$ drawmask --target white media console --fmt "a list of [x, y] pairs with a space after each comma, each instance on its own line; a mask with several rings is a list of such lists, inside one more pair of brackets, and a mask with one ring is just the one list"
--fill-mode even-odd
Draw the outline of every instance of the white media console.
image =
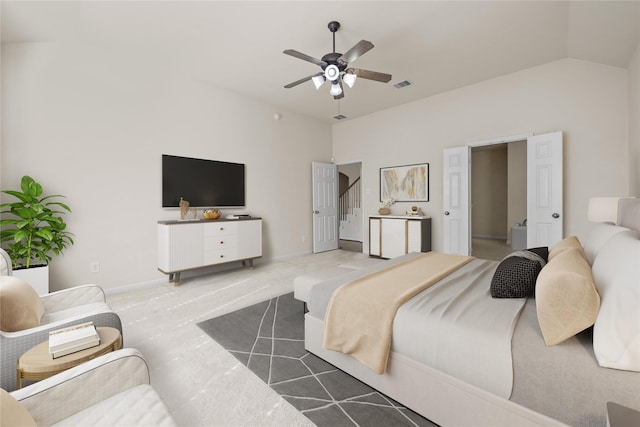
[[262, 218], [243, 219], [194, 220], [188, 221], [158, 221], [157, 230], [158, 254], [158, 269], [162, 272], [169, 275], [169, 281], [179, 285], [181, 271], [237, 261], [242, 261], [243, 266], [247, 264], [253, 269], [253, 259], [262, 257]]

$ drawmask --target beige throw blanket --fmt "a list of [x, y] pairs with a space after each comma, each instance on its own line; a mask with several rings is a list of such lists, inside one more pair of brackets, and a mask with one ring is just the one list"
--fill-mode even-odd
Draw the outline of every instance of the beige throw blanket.
[[394, 317], [399, 307], [420, 292], [472, 260], [473, 257], [428, 252], [405, 262], [359, 278], [347, 283], [336, 290], [332, 296], [328, 306], [325, 318], [324, 348], [351, 355], [378, 374], [383, 374], [386, 369], [390, 350]]

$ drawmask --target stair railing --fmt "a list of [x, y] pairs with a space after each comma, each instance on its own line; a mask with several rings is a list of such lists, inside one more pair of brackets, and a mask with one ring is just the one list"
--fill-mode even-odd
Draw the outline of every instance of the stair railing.
[[359, 176], [339, 197], [339, 215], [341, 221], [347, 221], [347, 215], [352, 213], [355, 208], [361, 208], [361, 186], [355, 184], [359, 184], [360, 178]]

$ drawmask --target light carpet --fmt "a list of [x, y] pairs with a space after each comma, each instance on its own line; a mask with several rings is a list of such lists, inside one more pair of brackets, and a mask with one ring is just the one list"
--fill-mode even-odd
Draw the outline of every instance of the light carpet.
[[140, 349], [149, 364], [152, 385], [164, 401], [179, 425], [185, 427], [283, 427], [312, 427], [313, 423], [262, 381], [197, 326], [199, 322], [237, 310], [292, 291], [294, 278], [300, 275], [335, 267], [340, 264], [368, 259], [365, 255], [347, 251], [338, 250], [317, 254], [304, 254], [279, 260], [257, 260], [255, 269], [239, 268], [234, 262], [230, 265], [233, 269], [208, 273], [205, 269], [184, 273], [180, 286], [175, 287], [164, 279], [161, 284], [142, 287], [131, 287], [107, 293], [108, 303], [121, 318], [124, 330], [124, 346]]
[[373, 427], [378, 426], [434, 426], [434, 424], [354, 378], [322, 360], [304, 349], [304, 321], [303, 304], [293, 298], [293, 294], [289, 293], [197, 324], [199, 327], [314, 423], [320, 427], [349, 426]]

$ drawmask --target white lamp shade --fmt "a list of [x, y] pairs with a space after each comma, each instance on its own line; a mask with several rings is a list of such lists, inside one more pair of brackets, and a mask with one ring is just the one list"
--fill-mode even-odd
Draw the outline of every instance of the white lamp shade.
[[325, 81], [325, 77], [322, 75], [317, 75], [319, 76], [314, 76], [313, 75], [312, 80], [317, 90], [323, 85]]
[[606, 222], [615, 224], [617, 222], [618, 206], [618, 201], [623, 197], [594, 197], [589, 199], [587, 213], [588, 221], [593, 222]]
[[343, 79], [344, 83], [348, 85], [351, 89], [355, 83], [357, 76], [356, 74], [349, 73], [345, 73], [343, 77]]
[[334, 83], [331, 85], [330, 94], [333, 96], [337, 96], [341, 94], [342, 93], [342, 89], [338, 83]]
[[328, 80], [332, 81], [336, 80], [339, 76], [340, 72], [337, 66], [335, 65], [330, 65], [326, 67], [324, 75]]

